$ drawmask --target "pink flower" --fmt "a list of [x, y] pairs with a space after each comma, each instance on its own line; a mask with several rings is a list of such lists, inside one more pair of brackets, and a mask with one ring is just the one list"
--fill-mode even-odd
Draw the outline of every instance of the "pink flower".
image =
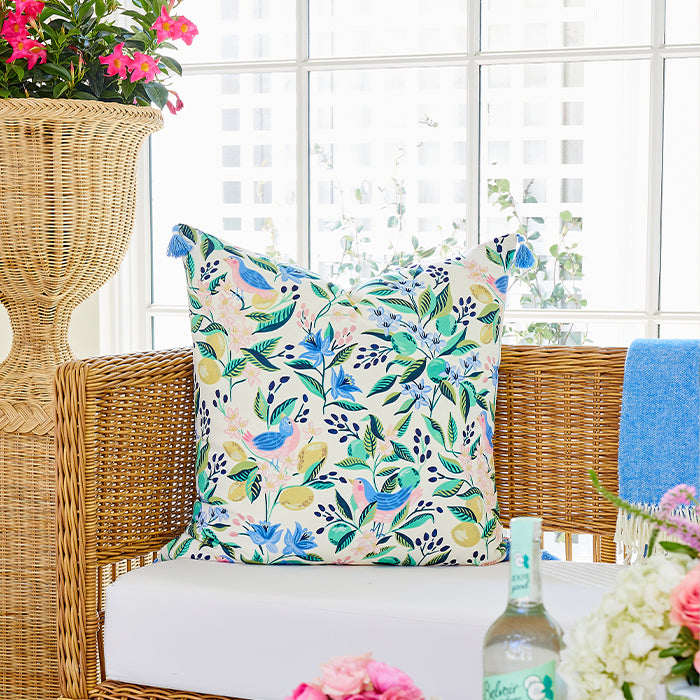
[[37, 62], [46, 63], [47, 57], [47, 53], [43, 45], [35, 41], [31, 41], [31, 46], [29, 47], [28, 68], [32, 69]]
[[19, 13], [8, 12], [5, 20], [0, 31], [0, 34], [11, 44], [17, 40], [25, 39], [27, 35], [26, 27], [27, 21], [27, 17]]
[[238, 437], [241, 431], [247, 428], [248, 420], [242, 417], [238, 407], [231, 407], [229, 404], [226, 409], [226, 423], [224, 430], [227, 436], [234, 438]]
[[659, 504], [659, 510], [662, 515], [670, 515], [679, 506], [689, 506], [696, 503], [696, 491], [695, 487], [684, 484], [680, 484], [666, 491]]
[[367, 690], [370, 681], [367, 668], [371, 657], [370, 653], [358, 656], [344, 656], [336, 657], [321, 665], [322, 675], [320, 689], [332, 698], [339, 699], [349, 695], [357, 695]]
[[160, 43], [169, 38], [177, 38], [174, 36], [175, 26], [174, 22], [165, 7], [162, 7], [160, 15], [151, 28], [157, 31], [157, 42]]
[[23, 13], [28, 20], [33, 20], [43, 11], [45, 3], [41, 0], [16, 0], [16, 10], [18, 14]]
[[691, 521], [683, 517], [671, 516], [666, 516], [665, 521], [660, 526], [662, 530], [671, 535], [676, 537], [682, 542], [696, 549], [700, 549], [700, 524]]
[[334, 560], [334, 563], [339, 565], [352, 564], [352, 559], [349, 555], [344, 557], [339, 557]]
[[370, 653], [358, 656], [342, 656], [333, 658], [327, 663], [321, 665], [322, 678], [309, 685], [303, 683], [296, 688], [292, 695], [285, 700], [364, 700], [425, 700], [422, 691], [417, 688], [410, 677], [398, 669], [373, 660]]
[[28, 68], [32, 69], [37, 62], [45, 63], [47, 58], [46, 50], [39, 42], [29, 39], [21, 39], [11, 44], [13, 51], [12, 55], [5, 62], [10, 63], [20, 58], [26, 58], [28, 62]]
[[326, 700], [326, 695], [315, 685], [311, 685], [306, 683], [302, 683], [291, 693], [293, 694], [284, 700]]
[[700, 672], [700, 650], [697, 651], [695, 655], [694, 660], [694, 666], [696, 671]]
[[166, 105], [171, 113], [175, 114], [185, 106], [183, 102], [177, 93], [173, 91], [168, 91], [175, 97], [175, 101], [174, 105], [169, 99]]
[[393, 687], [388, 689], [382, 693], [379, 700], [424, 700], [424, 694], [415, 686], [411, 688]]
[[119, 75], [120, 78], [125, 79], [127, 74], [127, 70], [131, 59], [123, 54], [124, 43], [117, 44], [112, 53], [106, 56], [101, 56], [98, 61], [102, 64], [107, 65], [106, 73], [108, 76]]
[[691, 570], [671, 593], [671, 607], [670, 618], [673, 623], [687, 627], [697, 640], [700, 635], [700, 562]]
[[696, 496], [696, 487], [680, 484], [666, 491], [659, 504], [659, 515], [665, 522], [659, 524], [662, 530], [676, 537], [684, 543], [696, 549], [700, 548], [700, 524], [693, 522], [682, 514], [678, 515], [676, 509], [683, 507], [689, 509], [694, 508], [698, 512], [698, 502]]
[[175, 27], [172, 34], [170, 36], [174, 39], [182, 39], [187, 45], [191, 45], [194, 38], [198, 33], [196, 25], [183, 16], [179, 16], [172, 19]]
[[[367, 668], [374, 690], [382, 694], [382, 700], [421, 700], [423, 696], [421, 692], [416, 688], [414, 682], [408, 675], [396, 668], [377, 661], [371, 660], [368, 664]], [[404, 693], [399, 695], [396, 693]]]
[[151, 82], [157, 73], [161, 72], [158, 66], [158, 60], [140, 52], [135, 52], [133, 58], [129, 64], [129, 68], [132, 72], [130, 79], [132, 83], [144, 78], [144, 82]]
[[261, 384], [260, 374], [260, 370], [254, 366], [250, 364], [246, 364], [241, 374], [246, 378], [247, 383], [253, 386], [257, 386]]
[[700, 549], [700, 524], [689, 522], [682, 519], [677, 520], [675, 532], [673, 529], [669, 530], [672, 534], [674, 534], [685, 543], [697, 550]]

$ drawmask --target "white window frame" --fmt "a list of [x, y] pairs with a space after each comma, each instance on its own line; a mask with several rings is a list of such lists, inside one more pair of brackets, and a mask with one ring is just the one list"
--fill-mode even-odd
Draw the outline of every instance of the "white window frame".
[[[375, 56], [356, 58], [308, 58], [309, 0], [296, 0], [297, 10], [296, 58], [285, 60], [232, 61], [185, 65], [185, 76], [227, 72], [294, 72], [296, 77], [297, 157], [297, 256], [300, 263], [308, 266], [310, 257], [309, 180], [309, 78], [312, 71], [369, 68], [416, 68], [442, 66], [457, 66], [467, 69], [467, 213], [467, 245], [476, 245], [479, 235], [480, 67], [498, 64], [646, 59], [650, 62], [649, 160], [646, 246], [647, 250], [647, 291], [644, 309], [640, 311], [545, 310], [522, 310], [509, 308], [508, 315], [510, 321], [634, 321], [644, 324], [646, 337], [657, 337], [661, 323], [700, 324], [700, 313], [662, 311], [659, 307], [663, 137], [664, 61], [669, 58], [700, 57], [700, 45], [664, 46], [665, 0], [651, 0], [651, 41], [646, 46], [480, 52], [480, 0], [468, 0], [467, 52], [454, 54]], [[137, 216], [132, 244], [119, 273], [100, 293], [100, 353], [110, 353], [149, 349], [152, 345], [152, 320], [156, 315], [183, 314], [184, 308], [151, 304], [151, 226], [148, 149], [144, 149], [140, 165]]]

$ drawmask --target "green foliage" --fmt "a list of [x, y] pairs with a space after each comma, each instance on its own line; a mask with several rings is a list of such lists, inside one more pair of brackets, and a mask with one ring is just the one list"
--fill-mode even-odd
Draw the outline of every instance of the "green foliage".
[[[578, 243], [572, 239], [582, 231], [582, 218], [573, 216], [567, 209], [559, 213], [559, 239], [544, 252], [538, 252], [536, 241], [541, 238], [541, 228], [545, 223], [543, 218], [520, 216], [508, 179], [490, 179], [487, 183], [489, 201], [506, 215], [507, 221], [516, 223], [515, 232], [521, 235], [535, 256], [535, 264], [530, 269], [514, 270], [512, 286], [518, 286], [526, 290], [521, 296], [520, 303], [525, 308], [548, 309], [583, 309], [588, 303], [575, 283], [583, 277], [583, 258], [577, 251]], [[529, 324], [526, 330], [518, 330], [511, 326], [506, 327], [504, 334], [513, 338], [518, 342], [537, 345], [579, 345], [587, 342], [587, 331], [574, 331], [572, 323], [538, 321]], [[531, 194], [532, 180], [523, 191], [522, 202], [528, 204], [537, 203], [537, 199]]]
[[[386, 230], [400, 233], [398, 244], [389, 243], [388, 253], [380, 257], [373, 239], [357, 216], [349, 214], [346, 205], [347, 191], [351, 192], [352, 199], [359, 204], [368, 202], [372, 194], [370, 183], [365, 180], [350, 188], [344, 187], [336, 173], [332, 152], [316, 142], [310, 153], [330, 174], [335, 199], [339, 205], [338, 217], [328, 223], [329, 231], [339, 233], [339, 261], [334, 270], [335, 280], [341, 279], [351, 285], [381, 274], [396, 266], [408, 266], [435, 256], [446, 257], [460, 252], [466, 229], [466, 219], [452, 221], [451, 229], [437, 245], [428, 247], [422, 245], [417, 236], [406, 236], [405, 219], [408, 201], [405, 178], [402, 173], [402, 163], [406, 155], [404, 146], [398, 149], [388, 187], [377, 187], [387, 208]], [[575, 239], [582, 231], [582, 219], [565, 210], [559, 213], [558, 240], [545, 251], [537, 250], [545, 220], [540, 216], [521, 216], [509, 181], [503, 177], [487, 180], [488, 200], [515, 225], [515, 232], [521, 235], [535, 257], [533, 268], [512, 271], [511, 288], [525, 289], [520, 298], [521, 307], [536, 309], [580, 309], [586, 307], [587, 301], [576, 284], [583, 276], [583, 259]], [[523, 330], [507, 325], [503, 334], [509, 342], [538, 345], [579, 345], [588, 342], [587, 331], [574, 330], [573, 323], [549, 321], [534, 321]], [[285, 258], [277, 247], [279, 234], [271, 219], [265, 225], [272, 242], [265, 252], [279, 261]], [[522, 193], [523, 204], [534, 204], [538, 201], [532, 194], [532, 180]], [[437, 128], [439, 124], [427, 116], [419, 122], [429, 128]]]
[[[163, 56], [161, 51], [175, 48], [169, 41], [158, 43], [156, 30], [152, 28], [163, 7], [168, 7], [166, 0], [132, 0], [133, 10], [124, 11], [117, 0], [87, 0], [83, 2], [68, 2], [61, 0], [48, 0], [37, 20], [26, 25], [29, 38], [39, 42], [46, 51], [46, 62], [37, 62], [31, 69], [26, 58], [18, 58], [8, 63], [14, 49], [4, 37], [0, 38], [0, 98], [59, 98], [93, 100], [148, 106], [154, 105], [162, 109], [168, 101], [167, 78], [172, 74], [182, 75], [181, 65], [170, 56]], [[106, 68], [99, 59], [112, 53], [117, 45], [122, 43], [126, 54], [140, 52], [156, 59], [161, 72], [151, 81], [123, 79], [106, 75]], [[0, 26], [14, 6], [7, 0], [0, 0]], [[130, 27], [123, 26], [130, 20]]]
[[[340, 204], [340, 211], [337, 219], [329, 222], [328, 229], [340, 233], [341, 256], [334, 273], [336, 279], [343, 279], [352, 285], [373, 276], [378, 276], [395, 266], [407, 266], [435, 255], [445, 256], [456, 250], [459, 244], [460, 232], [464, 232], [465, 220], [452, 221], [452, 229], [437, 246], [423, 247], [415, 235], [410, 237], [410, 249], [391, 242], [388, 247], [388, 254], [380, 264], [376, 251], [376, 244], [364, 229], [364, 225], [354, 216], [348, 214], [345, 205], [346, 191], [336, 175], [332, 155], [316, 142], [311, 152], [329, 172]], [[389, 179], [389, 186], [377, 186], [378, 193], [382, 195], [387, 210], [386, 229], [405, 235], [399, 235], [401, 242], [406, 241], [404, 220], [406, 212], [406, 184], [400, 168], [407, 152], [404, 147], [400, 147], [395, 158], [393, 171]], [[367, 202], [371, 194], [371, 187], [366, 180], [351, 189], [354, 200], [360, 204]], [[421, 123], [431, 128], [437, 127], [437, 123], [426, 117]]]

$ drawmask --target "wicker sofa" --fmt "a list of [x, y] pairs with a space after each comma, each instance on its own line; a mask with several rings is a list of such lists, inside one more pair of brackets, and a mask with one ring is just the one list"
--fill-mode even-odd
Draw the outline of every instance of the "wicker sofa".
[[[151, 562], [154, 551], [186, 527], [194, 497], [193, 460], [194, 456], [192, 354], [189, 348], [73, 361], [62, 366], [56, 375], [57, 507], [59, 659], [62, 697], [74, 699], [205, 698], [214, 696], [180, 692], [110, 680], [104, 676], [103, 633], [105, 588], [123, 573]], [[574, 532], [594, 535], [594, 561], [615, 562], [615, 510], [591, 488], [588, 470], [595, 467], [604, 485], [616, 489], [618, 429], [626, 349], [616, 348], [546, 348], [505, 346], [503, 350], [498, 393], [497, 426], [494, 443], [499, 501], [504, 522], [517, 515], [541, 515], [545, 529], [565, 532], [568, 559]]]

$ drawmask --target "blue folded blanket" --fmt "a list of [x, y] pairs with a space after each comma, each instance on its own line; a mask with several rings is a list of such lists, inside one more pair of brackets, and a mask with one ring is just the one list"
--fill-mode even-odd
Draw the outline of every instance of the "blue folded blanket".
[[[621, 497], [652, 512], [665, 492], [670, 488], [680, 483], [698, 486], [700, 479], [700, 340], [639, 339], [631, 344], [626, 359], [621, 412], [619, 443], [619, 490]], [[626, 546], [644, 545], [630, 541], [631, 532], [621, 536]]]

